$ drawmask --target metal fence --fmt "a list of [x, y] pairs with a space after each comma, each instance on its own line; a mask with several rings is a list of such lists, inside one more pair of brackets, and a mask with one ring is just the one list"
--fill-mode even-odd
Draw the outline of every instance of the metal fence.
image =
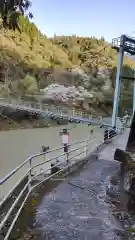
[[70, 108], [65, 106], [58, 106], [50, 104], [45, 104], [39, 101], [35, 101], [33, 102], [20, 99], [19, 100], [13, 99], [4, 98], [0, 97], [0, 105], [4, 107], [4, 106], [7, 107], [7, 106], [12, 107], [18, 109], [27, 110], [39, 113], [43, 111], [50, 112], [54, 113], [55, 114], [63, 115], [64, 117], [64, 114], [74, 116], [78, 116], [83, 117], [83, 116], [87, 118], [91, 117], [99, 119], [101, 118], [98, 114], [94, 113], [91, 114], [86, 111], [78, 110], [74, 108]]
[[[94, 150], [96, 150], [99, 145], [104, 143], [104, 134], [100, 139], [96, 139], [92, 137], [83, 141], [76, 142], [68, 146], [68, 152], [63, 152], [63, 147], [61, 147], [34, 155], [27, 159], [21, 164], [11, 172], [3, 178], [0, 182], [0, 194], [1, 198], [0, 205], [0, 239], [5, 240], [9, 239], [14, 226], [21, 212], [26, 201], [32, 190], [42, 183], [50, 179], [54, 176], [64, 171], [64, 170], [68, 170], [75, 164], [79, 162], [92, 154]], [[114, 138], [119, 133], [115, 132], [112, 132], [111, 135], [109, 133], [106, 142], [107, 142]], [[22, 184], [20, 188], [16, 191], [19, 185]], [[8, 201], [7, 207], [5, 208], [6, 201]], [[55, 172], [51, 171], [55, 168], [57, 171]]]
[[[90, 114], [88, 112], [74, 109], [70, 109], [67, 107], [57, 106], [45, 104], [42, 103], [37, 101], [37, 102], [22, 101], [21, 99], [17, 101], [18, 100], [12, 99], [8, 99], [0, 98], [0, 106], [5, 107], [10, 107], [17, 110], [26, 111], [33, 113], [36, 113], [42, 115], [45, 119], [47, 118], [51, 118], [55, 120], [60, 119], [64, 119], [72, 122], [72, 121], [91, 124], [102, 125], [110, 127], [112, 126], [111, 121], [111, 117], [109, 123], [106, 122], [106, 118], [94, 113]], [[116, 126], [119, 128], [121, 124], [125, 124], [124, 123], [122, 118], [117, 118], [118, 121], [116, 122]]]

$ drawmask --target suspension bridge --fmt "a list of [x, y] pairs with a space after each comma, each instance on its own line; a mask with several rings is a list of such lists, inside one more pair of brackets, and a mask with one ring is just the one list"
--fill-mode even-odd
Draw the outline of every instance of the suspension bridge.
[[[66, 107], [50, 105], [44, 104], [38, 101], [36, 102], [22, 101], [18, 101], [14, 99], [12, 101], [10, 98], [10, 100], [2, 98], [0, 98], [0, 107], [3, 108], [10, 108], [14, 110], [20, 110], [18, 111], [28, 112], [33, 114], [37, 114], [41, 116], [46, 120], [47, 119], [57, 120], [61, 119], [66, 120], [70, 122], [82, 123], [91, 125], [99, 125], [103, 127], [113, 128], [112, 127], [111, 121], [108, 121], [107, 117], [103, 117], [97, 114], [92, 113], [90, 114], [85, 111], [78, 110], [78, 111], [74, 109], [70, 109]], [[116, 117], [116, 126], [119, 127], [123, 125], [121, 124], [124, 124], [123, 119], [123, 118]]]
[[[44, 208], [48, 210], [43, 214], [48, 216], [48, 220], [43, 217], [46, 228], [39, 228], [40, 235], [40, 239], [44, 239], [46, 231], [52, 231], [53, 227], [53, 236], [57, 236], [53, 239], [60, 239], [59, 232], [63, 238], [65, 236], [63, 230], [59, 227], [60, 219], [63, 221], [63, 227], [68, 226], [67, 221], [68, 216], [64, 215], [62, 205], [66, 206], [65, 211], [71, 214], [71, 209], [75, 211], [75, 206], [71, 199], [69, 199], [68, 207], [65, 197], [69, 198], [66, 192], [70, 191], [68, 184], [70, 178], [70, 187], [77, 184], [71, 183], [72, 178], [71, 174], [79, 168], [81, 168], [82, 174], [79, 179], [86, 182], [88, 179], [88, 170], [83, 171], [83, 167], [87, 163], [86, 168], [89, 169], [89, 165], [92, 163], [93, 170], [95, 171], [95, 179], [97, 175], [97, 181], [102, 181], [103, 179], [98, 179], [97, 169], [99, 166], [99, 172], [104, 168], [110, 169], [109, 160], [111, 165], [114, 158], [114, 153], [117, 147], [121, 149], [125, 150], [128, 144], [129, 135], [133, 135], [134, 130], [127, 127], [118, 116], [118, 110], [122, 73], [122, 68], [124, 52], [135, 55], [135, 39], [124, 35], [119, 38], [112, 40], [112, 47], [118, 50], [118, 62], [116, 78], [116, 84], [114, 96], [114, 102], [112, 118], [112, 122], [108, 123], [105, 118], [84, 113], [77, 114], [76, 110], [63, 109], [60, 107], [52, 106], [52, 107], [39, 103], [21, 102], [0, 100], [0, 107], [8, 107], [17, 110], [40, 114], [45, 118], [50, 118], [55, 120], [60, 119], [65, 119], [71, 122], [82, 123], [90, 125], [97, 125], [102, 128], [110, 128], [106, 135], [103, 130], [97, 140], [93, 135], [84, 140], [75, 142], [69, 146], [68, 152], [63, 152], [63, 146], [33, 155], [27, 159], [7, 174], [4, 178], [0, 180], [0, 239], [2, 240], [13, 239], [15, 233], [18, 228], [17, 224], [21, 218], [22, 211], [33, 194], [41, 186], [44, 190], [43, 194], [44, 204]], [[62, 190], [57, 190], [60, 188], [56, 188], [56, 196], [53, 192], [53, 200], [50, 199], [52, 205], [46, 205], [47, 198], [49, 199], [48, 194], [46, 198], [44, 193], [47, 193], [47, 185], [49, 190], [56, 186], [60, 181], [64, 184]], [[59, 212], [64, 217], [55, 217], [51, 221], [49, 217], [55, 215], [55, 209], [56, 203], [59, 204]], [[75, 191], [74, 194], [80, 198], [83, 205], [85, 200], [79, 193]], [[133, 113], [135, 109], [135, 89], [134, 87], [133, 102]], [[80, 231], [76, 226], [71, 226], [72, 232], [74, 227], [80, 235]], [[37, 216], [42, 222], [42, 216], [38, 212]], [[35, 225], [34, 229], [38, 229], [38, 224], [35, 219]], [[86, 233], [85, 227], [82, 227], [83, 234]], [[109, 174], [112, 174], [112, 166], [110, 171], [109, 169]], [[135, 118], [133, 114], [131, 121]], [[69, 228], [67, 235], [71, 232]], [[36, 211], [43, 211], [40, 208]], [[71, 218], [71, 221], [78, 221]], [[77, 177], [75, 177], [76, 181], [79, 181]], [[59, 203], [56, 200], [59, 197]], [[96, 236], [87, 234], [87, 236]], [[47, 236], [46, 239], [52, 239]], [[85, 190], [86, 186], [81, 189]], [[51, 213], [50, 207], [52, 207], [52, 211]], [[81, 239], [79, 235], [77, 239]], [[85, 235], [81, 235], [84, 239]], [[60, 204], [60, 199], [63, 203]], [[130, 140], [130, 146], [132, 144]], [[47, 225], [50, 223], [50, 227]], [[99, 173], [100, 176], [103, 174]], [[132, 141], [134, 141], [133, 136]], [[75, 237], [71, 239], [76, 239]]]

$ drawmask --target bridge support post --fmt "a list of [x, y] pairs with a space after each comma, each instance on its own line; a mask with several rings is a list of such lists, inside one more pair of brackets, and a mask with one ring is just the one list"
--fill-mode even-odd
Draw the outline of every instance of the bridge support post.
[[115, 87], [114, 100], [113, 110], [112, 121], [112, 127], [116, 126], [116, 120], [118, 113], [118, 106], [119, 102], [120, 90], [121, 80], [120, 78], [122, 71], [123, 58], [124, 54], [124, 45], [125, 39], [123, 34], [120, 39], [120, 47], [118, 55], [117, 71], [116, 78], [116, 83]]
[[[135, 81], [134, 79], [133, 87], [133, 114], [134, 116], [135, 106]], [[134, 71], [134, 77], [135, 79], [135, 69]]]

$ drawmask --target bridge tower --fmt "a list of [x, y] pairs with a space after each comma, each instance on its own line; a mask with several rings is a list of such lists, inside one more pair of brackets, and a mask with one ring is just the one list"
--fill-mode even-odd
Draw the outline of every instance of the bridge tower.
[[[125, 35], [122, 35], [122, 36], [118, 38], [114, 38], [112, 41], [112, 47], [117, 50], [118, 54], [118, 61], [117, 65], [116, 82], [115, 86], [114, 101], [113, 109], [112, 120], [112, 126], [116, 126], [116, 119], [118, 115], [118, 109], [120, 93], [121, 81], [121, 79], [125, 77], [122, 77], [122, 69], [123, 63], [124, 52], [125, 52], [133, 56], [134, 54], [135, 56], [135, 38], [130, 37]], [[134, 80], [133, 105], [133, 113], [135, 110], [135, 75], [134, 78], [129, 78], [127, 75], [126, 79], [133, 80]], [[135, 69], [134, 70], [135, 72]]]

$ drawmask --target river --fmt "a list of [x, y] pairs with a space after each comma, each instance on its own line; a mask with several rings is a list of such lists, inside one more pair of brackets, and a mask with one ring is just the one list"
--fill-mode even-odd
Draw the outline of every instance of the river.
[[41, 150], [42, 145], [51, 147], [49, 149], [53, 149], [58, 147], [61, 146], [61, 142], [60, 131], [65, 127], [69, 128], [70, 136], [70, 143], [77, 141], [85, 140], [87, 138], [91, 136], [90, 129], [94, 129], [94, 131], [93, 135], [96, 136], [97, 140], [102, 137], [101, 134], [104, 131], [97, 126], [93, 127], [89, 126], [85, 124], [70, 124], [66, 126], [59, 126], [40, 129], [39, 128], [33, 129], [23, 129], [17, 130], [1, 131], [0, 136], [0, 179], [2, 178], [21, 163], [27, 158], [32, 155], [40, 152]]

